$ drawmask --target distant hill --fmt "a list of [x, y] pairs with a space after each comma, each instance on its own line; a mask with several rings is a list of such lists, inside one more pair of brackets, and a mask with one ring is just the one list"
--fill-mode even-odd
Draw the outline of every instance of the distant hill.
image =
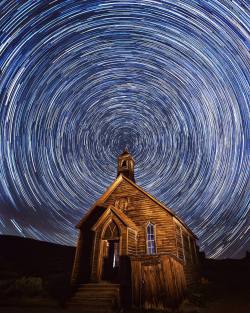
[[245, 288], [249, 289], [250, 287], [249, 280], [250, 282], [250, 256], [248, 252], [245, 257], [241, 259], [224, 259], [220, 260], [214, 259], [201, 259], [201, 272], [202, 276], [215, 283], [225, 285], [226, 287], [241, 288]]
[[[41, 297], [52, 299], [62, 304], [66, 301], [71, 293], [70, 286], [70, 278], [74, 259], [75, 247], [66, 246], [19, 237], [0, 235], [0, 312], [1, 310], [1, 305], [16, 305], [16, 307], [25, 306], [25, 301], [38, 295], [38, 303]], [[189, 297], [190, 305], [197, 304], [203, 306], [208, 306], [205, 312], [222, 313], [231, 313], [235, 312], [248, 313], [250, 306], [249, 296], [250, 292], [250, 254], [248, 253], [245, 258], [238, 260], [233, 259], [219, 260], [205, 258], [205, 254], [201, 254], [201, 268], [202, 284], [193, 294], [189, 289]], [[191, 312], [200, 312], [196, 309]], [[34, 312], [32, 307], [29, 312]]]
[[[70, 274], [72, 269], [75, 252], [75, 247], [67, 246], [20, 237], [14, 236], [0, 235], [0, 279], [21, 276], [46, 276], [58, 274]], [[210, 280], [215, 281], [222, 281], [226, 282], [228, 280], [232, 281], [245, 280], [250, 276], [250, 254], [248, 253], [244, 259], [234, 259], [218, 260], [201, 257], [201, 272], [202, 276], [206, 277]]]
[[71, 272], [75, 253], [75, 247], [66, 246], [25, 238], [13, 236], [0, 235], [0, 279], [21, 276], [45, 276], [57, 274], [67, 274]]

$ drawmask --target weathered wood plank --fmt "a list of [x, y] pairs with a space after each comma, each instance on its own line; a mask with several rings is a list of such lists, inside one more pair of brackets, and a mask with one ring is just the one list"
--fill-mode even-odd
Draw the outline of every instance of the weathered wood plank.
[[127, 197], [128, 199], [128, 204], [127, 208], [126, 213], [129, 218], [135, 222], [139, 229], [138, 235], [137, 248], [137, 254], [145, 254], [147, 249], [146, 248], [146, 225], [149, 220], [156, 225], [156, 238], [157, 252], [162, 253], [166, 253], [177, 254], [176, 249], [175, 226], [172, 215], [164, 209], [150, 198], [142, 192], [127, 182], [124, 180], [106, 200], [104, 204], [107, 205], [114, 205], [117, 199]]
[[132, 257], [131, 259], [133, 295], [133, 303], [135, 306], [139, 306], [145, 309], [165, 309], [169, 307], [174, 307], [178, 305], [182, 299], [186, 289], [186, 284], [184, 272], [182, 264], [173, 258], [167, 255], [163, 255], [159, 256], [148, 256]]

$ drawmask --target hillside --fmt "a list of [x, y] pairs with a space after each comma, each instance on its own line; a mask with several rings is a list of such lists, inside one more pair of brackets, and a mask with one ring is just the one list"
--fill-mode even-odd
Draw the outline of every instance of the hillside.
[[33, 276], [45, 276], [71, 272], [75, 250], [74, 247], [60, 245], [31, 239], [12, 236], [6, 236], [0, 235], [0, 279], [13, 277], [22, 275]]
[[[46, 306], [46, 312], [61, 312], [58, 303], [63, 304], [70, 293], [69, 282], [74, 258], [75, 248], [56, 244], [29, 239], [11, 236], [0, 236], [0, 312], [3, 308], [5, 313], [44, 312], [40, 307]], [[202, 284], [195, 290], [189, 290], [187, 299], [180, 311], [183, 313], [245, 313], [250, 312], [250, 259], [249, 254], [244, 258], [239, 260], [217, 260], [201, 258], [201, 268]], [[27, 305], [32, 308], [27, 310]], [[137, 313], [137, 311], [130, 312]]]

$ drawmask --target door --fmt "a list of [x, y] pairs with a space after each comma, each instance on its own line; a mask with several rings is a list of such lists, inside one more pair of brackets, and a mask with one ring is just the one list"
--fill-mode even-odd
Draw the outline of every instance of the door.
[[164, 307], [164, 295], [163, 281], [161, 264], [159, 263], [153, 263], [149, 264], [143, 264], [141, 268], [141, 273], [143, 285], [142, 283], [142, 306], [146, 309], [163, 309]]
[[120, 247], [119, 240], [105, 240], [104, 245], [103, 261], [102, 278], [104, 280], [112, 282], [118, 282], [119, 280], [119, 261], [120, 255], [119, 250], [120, 252]]
[[103, 248], [102, 253], [100, 257], [102, 257], [102, 273], [101, 278], [104, 280], [112, 282], [118, 282], [119, 280], [120, 253], [120, 231], [117, 225], [114, 221], [115, 220], [111, 220], [107, 227], [103, 236], [102, 239]]

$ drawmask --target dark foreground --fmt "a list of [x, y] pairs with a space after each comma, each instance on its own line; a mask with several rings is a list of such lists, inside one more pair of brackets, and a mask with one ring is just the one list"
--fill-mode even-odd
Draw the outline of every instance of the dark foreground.
[[[67, 308], [67, 298], [70, 293], [69, 282], [75, 248], [68, 247], [26, 239], [16, 237], [4, 236], [0, 236], [0, 313], [81, 313], [81, 308], [75, 309]], [[194, 290], [189, 290], [187, 297], [176, 312], [181, 313], [250, 313], [250, 255], [240, 260], [220, 260], [202, 259], [202, 278], [200, 286]], [[138, 313], [144, 311], [136, 310], [122, 311], [125, 313]]]

